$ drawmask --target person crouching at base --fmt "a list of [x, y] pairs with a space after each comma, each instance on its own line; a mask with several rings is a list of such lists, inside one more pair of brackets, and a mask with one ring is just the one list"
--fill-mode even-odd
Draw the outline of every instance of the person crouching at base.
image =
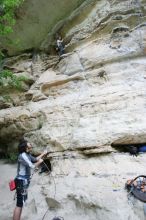
[[41, 164], [43, 161], [42, 157], [46, 155], [47, 153], [47, 151], [43, 152], [40, 156], [36, 157], [33, 157], [31, 154], [32, 149], [32, 145], [27, 141], [23, 139], [24, 140], [21, 140], [18, 146], [18, 151], [19, 155], [18, 156], [17, 175], [15, 179], [16, 187], [17, 200], [13, 215], [13, 220], [20, 220], [23, 206], [24, 203], [27, 199], [27, 190], [29, 186], [30, 182], [31, 174], [31, 169], [33, 169]]

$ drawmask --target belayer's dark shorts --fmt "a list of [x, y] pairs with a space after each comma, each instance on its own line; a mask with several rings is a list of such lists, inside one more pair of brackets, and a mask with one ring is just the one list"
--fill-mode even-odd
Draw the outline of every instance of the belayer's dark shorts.
[[16, 187], [17, 200], [16, 205], [18, 207], [23, 207], [24, 202], [26, 201], [28, 196], [27, 193], [28, 184], [27, 183], [27, 179], [26, 181], [21, 179], [17, 179], [17, 178], [15, 179]]

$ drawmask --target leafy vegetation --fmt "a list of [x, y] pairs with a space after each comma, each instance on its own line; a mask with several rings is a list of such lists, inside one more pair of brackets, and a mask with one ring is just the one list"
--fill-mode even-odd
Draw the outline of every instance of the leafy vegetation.
[[[22, 0], [0, 0], [0, 38], [6, 37], [9, 33], [13, 32], [13, 26], [15, 23], [15, 11], [18, 6], [24, 1]], [[3, 70], [2, 65], [2, 61], [5, 57], [5, 54], [4, 54], [2, 49], [1, 48], [0, 55], [0, 87], [4, 87], [9, 85], [10, 87], [18, 89], [21, 89], [21, 83], [26, 79], [23, 77], [18, 77], [13, 74], [14, 73], [8, 70]]]
[[0, 36], [2, 35], [6, 35], [12, 32], [13, 30], [12, 28], [15, 23], [15, 12], [16, 8], [20, 5], [20, 2], [21, 4], [23, 0], [0, 0]]
[[17, 161], [18, 155], [16, 152], [13, 152], [9, 153], [7, 160], [9, 163], [15, 163]]
[[19, 77], [13, 74], [11, 71], [7, 70], [4, 70], [0, 72], [0, 86], [4, 88], [5, 87], [15, 88], [19, 90], [21, 90], [22, 86], [22, 82], [26, 80], [26, 77], [22, 76], [19, 76]]

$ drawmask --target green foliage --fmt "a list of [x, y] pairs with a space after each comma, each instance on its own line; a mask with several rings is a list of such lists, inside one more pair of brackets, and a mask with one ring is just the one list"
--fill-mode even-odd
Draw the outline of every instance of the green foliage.
[[[24, 1], [22, 0], [0, 0], [0, 38], [5, 37], [14, 30], [12, 28], [15, 23], [15, 11], [18, 6]], [[8, 86], [12, 88], [21, 89], [22, 85], [22, 81], [26, 80], [25, 79], [24, 77], [18, 77], [8, 70], [3, 70], [2, 67], [1, 67], [0, 75], [0, 87], [6, 87]], [[3, 60], [5, 56], [1, 50], [0, 52], [0, 67], [1, 65], [2, 66], [2, 60]]]
[[17, 160], [18, 154], [15, 152], [10, 152], [8, 156], [7, 161], [10, 163], [15, 163]]
[[15, 23], [15, 9], [19, 6], [22, 1], [23, 3], [23, 0], [0, 0], [0, 36], [6, 35], [12, 32], [13, 31], [12, 27]]
[[12, 102], [13, 101], [11, 97], [8, 95], [4, 95], [3, 98], [6, 102]]
[[0, 87], [4, 87], [3, 88], [7, 87], [14, 88], [20, 90], [22, 89], [22, 82], [26, 80], [26, 77], [22, 76], [18, 76], [14, 75], [11, 71], [7, 70], [2, 70], [0, 73]]

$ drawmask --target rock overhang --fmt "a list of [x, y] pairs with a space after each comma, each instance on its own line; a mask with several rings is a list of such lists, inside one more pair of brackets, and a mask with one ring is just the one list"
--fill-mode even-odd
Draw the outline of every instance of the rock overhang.
[[[70, 15], [70, 13], [80, 6], [85, 0], [69, 0], [71, 1], [65, 0], [61, 1], [57, 0], [52, 1], [50, 0], [41, 0], [43, 1], [35, 0], [25, 0], [21, 6], [17, 9], [16, 14], [16, 24], [15, 24], [13, 33], [9, 36], [10, 40], [15, 42], [15, 44], [7, 45], [7, 42], [3, 47], [7, 49], [9, 54], [9, 55], [13, 55], [22, 53], [22, 51], [27, 51], [33, 49], [39, 49], [43, 41], [47, 36], [47, 35], [51, 33], [54, 28], [58, 23], [58, 28], [62, 22]], [[53, 32], [52, 35], [54, 34]], [[16, 44], [17, 41], [17, 46]]]

